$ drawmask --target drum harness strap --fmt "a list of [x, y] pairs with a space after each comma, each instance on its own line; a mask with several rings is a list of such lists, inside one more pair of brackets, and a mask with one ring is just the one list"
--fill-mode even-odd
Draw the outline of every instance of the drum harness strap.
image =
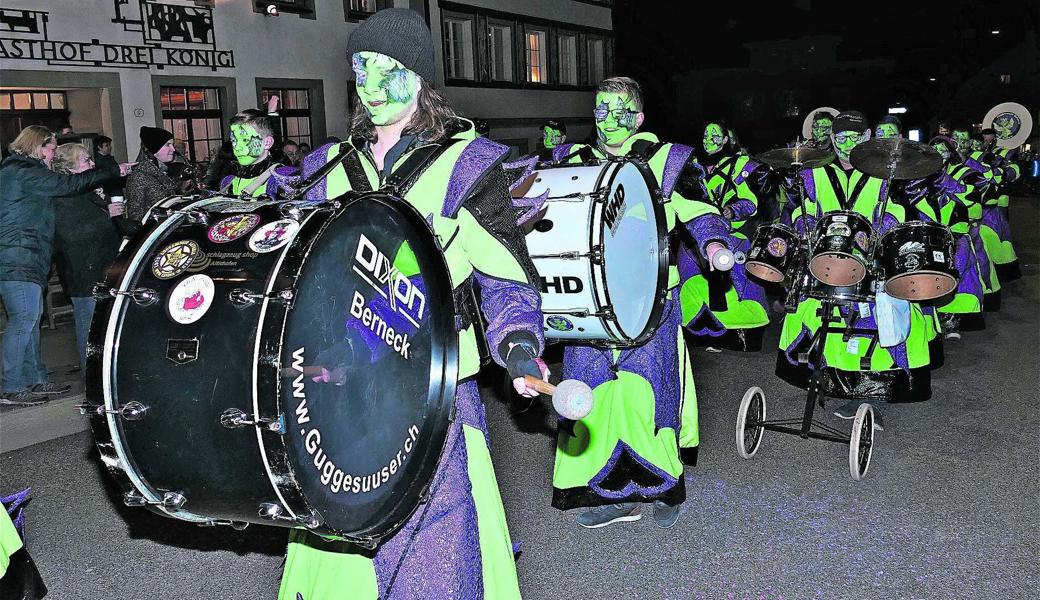
[[[845, 190], [838, 179], [837, 169], [824, 167], [827, 175], [839, 204], [840, 210], [853, 210], [855, 203], [870, 177], [864, 174], [856, 183], [852, 189], [850, 194], [846, 195]], [[817, 205], [816, 212], [818, 218], [820, 215], [820, 204], [817, 200]]]

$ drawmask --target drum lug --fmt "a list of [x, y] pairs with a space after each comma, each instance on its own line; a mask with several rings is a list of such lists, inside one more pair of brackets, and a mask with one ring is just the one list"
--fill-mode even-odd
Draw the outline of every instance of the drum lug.
[[197, 524], [200, 527], [229, 526], [233, 529], [240, 531], [244, 530], [248, 527], [250, 523], [242, 521], [222, 520], [211, 519]]
[[603, 264], [603, 245], [594, 245], [589, 254], [590, 261], [594, 264], [599, 265]]
[[281, 207], [280, 210], [281, 215], [285, 218], [291, 219], [298, 222], [302, 217], [302, 211], [300, 207], [292, 204], [286, 204]]
[[162, 500], [156, 501], [151, 501], [135, 490], [124, 493], [123, 498], [124, 504], [129, 507], [135, 507], [156, 506], [170, 510], [180, 510], [186, 503], [186, 498], [182, 493], [174, 491], [164, 491]]
[[255, 419], [250, 415], [238, 408], [228, 408], [221, 413], [219, 420], [221, 425], [226, 428], [233, 429], [249, 426], [257, 426], [278, 433], [285, 433], [284, 418], [280, 416], [276, 418], [261, 418]]
[[271, 521], [278, 521], [295, 523], [309, 529], [313, 529], [319, 527], [322, 523], [320, 518], [312, 514], [299, 514], [295, 518], [287, 516], [281, 505], [273, 502], [263, 502], [258, 507], [258, 516], [263, 519]]
[[125, 296], [129, 298], [137, 304], [141, 306], [150, 306], [158, 302], [159, 296], [155, 290], [148, 288], [135, 288], [123, 291], [108, 287], [102, 283], [95, 285], [92, 291], [92, 296], [97, 300], [113, 297]]
[[267, 294], [259, 294], [243, 288], [235, 288], [229, 294], [229, 299], [231, 303], [240, 308], [254, 305], [259, 300], [265, 299], [288, 306], [291, 304], [294, 298], [294, 293], [291, 289], [287, 289]]
[[138, 401], [132, 401], [122, 406], [120, 409], [107, 409], [102, 405], [97, 405], [84, 402], [75, 407], [79, 410], [81, 415], [87, 415], [92, 412], [98, 415], [115, 414], [129, 421], [141, 420], [149, 408]]

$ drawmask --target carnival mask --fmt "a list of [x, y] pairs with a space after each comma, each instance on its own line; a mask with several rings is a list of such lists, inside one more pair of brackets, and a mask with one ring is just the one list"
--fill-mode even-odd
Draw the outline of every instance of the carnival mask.
[[715, 154], [723, 149], [724, 144], [726, 140], [726, 134], [722, 127], [716, 123], [709, 123], [705, 129], [702, 142], [705, 151], [709, 154]]
[[848, 161], [853, 148], [861, 142], [867, 140], [870, 136], [869, 132], [863, 132], [845, 131], [833, 135], [833, 140], [836, 154], [840, 160]]
[[876, 138], [883, 139], [894, 138], [900, 136], [900, 131], [896, 125], [889, 123], [879, 124], [875, 129], [874, 135]]
[[639, 116], [641, 112], [631, 100], [625, 95], [607, 92], [598, 92], [595, 99], [596, 107], [594, 111], [595, 122], [600, 142], [604, 145], [610, 147], [619, 147], [630, 137], [634, 134], [640, 125]]
[[964, 156], [968, 156], [971, 150], [971, 139], [969, 131], [959, 130], [955, 130], [952, 136], [956, 143], [958, 151]]
[[352, 57], [352, 67], [356, 76], [356, 88], [359, 98], [374, 124], [378, 126], [397, 123], [416, 100], [419, 88], [419, 76], [395, 59], [380, 53], [366, 51], [355, 53]]
[[543, 146], [546, 148], [553, 148], [563, 143], [565, 138], [563, 133], [550, 127], [543, 127]]
[[825, 142], [831, 133], [833, 121], [829, 118], [822, 118], [813, 122], [811, 132], [813, 140], [817, 142]]
[[233, 153], [238, 163], [243, 166], [248, 166], [262, 159], [267, 149], [265, 145], [265, 138], [250, 124], [232, 124], [230, 138]]

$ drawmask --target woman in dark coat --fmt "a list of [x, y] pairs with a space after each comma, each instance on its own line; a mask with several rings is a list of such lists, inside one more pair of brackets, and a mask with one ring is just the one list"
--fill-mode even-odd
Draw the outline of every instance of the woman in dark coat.
[[9, 318], [3, 341], [3, 384], [0, 404], [30, 405], [45, 402], [50, 394], [61, 394], [69, 387], [46, 382], [46, 370], [41, 361], [39, 349], [39, 324], [43, 309], [42, 299], [50, 268], [54, 233], [54, 201], [56, 197], [80, 193], [97, 187], [108, 180], [129, 172], [130, 164], [121, 164], [118, 169], [95, 170], [73, 175], [58, 174], [49, 169], [57, 144], [53, 132], [42, 126], [29, 126], [22, 131], [10, 146], [11, 154], [0, 166], [0, 293]]
[[[110, 217], [107, 198], [102, 189], [98, 188], [73, 195], [60, 197], [55, 200], [55, 235], [54, 255], [60, 281], [74, 308], [77, 345], [80, 355], [81, 367], [85, 368], [85, 347], [95, 303], [92, 293], [94, 284], [104, 280], [105, 270], [115, 257], [121, 238]], [[86, 147], [80, 144], [73, 143], [60, 145], [55, 152], [51, 169], [59, 173], [76, 174], [91, 170], [96, 166]]]

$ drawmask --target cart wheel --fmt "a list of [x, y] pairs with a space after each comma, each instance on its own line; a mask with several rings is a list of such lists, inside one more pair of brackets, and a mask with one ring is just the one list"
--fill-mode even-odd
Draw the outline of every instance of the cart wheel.
[[861, 480], [866, 474], [870, 466], [874, 439], [874, 412], [872, 406], [868, 403], [861, 403], [858, 408], [852, 427], [849, 450], [849, 465], [851, 477], [857, 481]]
[[737, 452], [743, 459], [751, 459], [759, 449], [764, 431], [762, 424], [766, 417], [765, 395], [762, 389], [756, 386], [748, 389], [744, 395], [739, 406], [735, 432]]

